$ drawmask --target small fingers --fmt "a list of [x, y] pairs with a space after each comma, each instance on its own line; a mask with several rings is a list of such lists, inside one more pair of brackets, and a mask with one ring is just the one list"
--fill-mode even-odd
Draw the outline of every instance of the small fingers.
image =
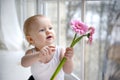
[[44, 56], [52, 54], [54, 51], [55, 53], [55, 47], [53, 46], [46, 46], [42, 48], [39, 52], [40, 55]]
[[55, 52], [56, 48], [55, 50], [55, 46], [48, 46], [49, 48], [49, 52], [50, 54]]
[[73, 52], [69, 51], [65, 53], [65, 56], [70, 57], [74, 56], [73, 55]]
[[67, 59], [68, 60], [72, 59], [73, 55], [73, 48], [67, 47], [69, 48], [66, 48], [65, 56]]
[[66, 50], [73, 50], [73, 48], [69, 47], [67, 47]]
[[40, 50], [40, 53], [43, 55], [48, 55], [49, 53], [48, 47], [47, 46], [43, 48]]

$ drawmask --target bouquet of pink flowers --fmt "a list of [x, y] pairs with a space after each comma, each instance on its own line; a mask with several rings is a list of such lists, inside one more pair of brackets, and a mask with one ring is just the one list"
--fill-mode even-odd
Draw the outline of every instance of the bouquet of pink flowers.
[[[75, 32], [75, 34], [70, 46], [70, 47], [74, 47], [76, 43], [78, 43], [83, 37], [87, 37], [88, 39], [88, 43], [91, 44], [93, 39], [93, 37], [92, 39], [95, 29], [93, 27], [89, 27], [85, 24], [84, 23], [79, 21], [80, 20], [75, 20], [71, 21], [71, 23], [72, 28]], [[63, 66], [66, 60], [65, 56], [61, 61], [57, 68], [52, 76], [50, 80], [54, 80], [54, 79], [59, 72]], [[79, 36], [76, 35], [79, 34]]]

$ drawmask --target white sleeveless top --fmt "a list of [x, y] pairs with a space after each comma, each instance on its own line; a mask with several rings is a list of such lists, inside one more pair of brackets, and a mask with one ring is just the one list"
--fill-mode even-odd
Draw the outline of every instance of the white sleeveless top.
[[[60, 60], [59, 56], [60, 58], [60, 54], [61, 48], [60, 47], [56, 47], [56, 49], [55, 54], [54, 54], [52, 59], [47, 63], [43, 64], [45, 63], [38, 62], [34, 63], [31, 67], [31, 72], [35, 80], [50, 80], [50, 79], [52, 75], [56, 69], [58, 65], [60, 62], [59, 58]], [[61, 70], [56, 77], [56, 79], [54, 80], [64, 80], [64, 73], [62, 68]]]

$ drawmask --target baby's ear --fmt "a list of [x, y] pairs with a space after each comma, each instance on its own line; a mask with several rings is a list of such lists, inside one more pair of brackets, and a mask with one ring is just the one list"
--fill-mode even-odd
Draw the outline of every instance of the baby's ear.
[[31, 44], [35, 43], [34, 42], [32, 38], [30, 37], [32, 36], [26, 36], [27, 41]]

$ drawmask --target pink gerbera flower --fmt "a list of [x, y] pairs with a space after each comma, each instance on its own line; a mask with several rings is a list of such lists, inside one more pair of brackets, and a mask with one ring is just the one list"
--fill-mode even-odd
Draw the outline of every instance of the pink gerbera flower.
[[73, 30], [77, 33], [81, 34], [81, 35], [85, 34], [88, 30], [88, 26], [84, 24], [84, 23], [77, 20], [73, 20], [72, 22], [71, 20], [71, 25]]

